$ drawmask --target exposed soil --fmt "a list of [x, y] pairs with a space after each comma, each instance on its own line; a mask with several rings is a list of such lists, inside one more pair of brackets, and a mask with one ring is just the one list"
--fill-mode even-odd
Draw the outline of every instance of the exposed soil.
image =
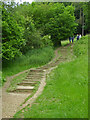
[[[2, 118], [13, 118], [13, 116], [17, 111], [22, 109], [29, 104], [31, 106], [36, 99], [42, 92], [46, 84], [45, 79], [46, 79], [46, 75], [51, 72], [51, 70], [55, 69], [58, 65], [58, 64], [62, 62], [69, 61], [71, 60], [70, 56], [72, 56], [69, 54], [72, 54], [72, 48], [69, 52], [68, 50], [68, 46], [63, 46], [65, 47], [61, 47], [55, 50], [55, 57], [52, 61], [45, 65], [39, 68], [34, 69], [30, 69], [19, 73], [13, 76], [7, 78], [7, 82], [4, 85], [2, 89]], [[23, 83], [17, 84], [17, 88], [15, 90], [8, 93], [6, 91], [10, 84], [10, 81], [15, 77], [25, 72], [26, 72], [29, 71], [29, 72], [26, 78], [21, 82]], [[37, 91], [36, 92], [32, 97], [23, 104], [21, 103], [23, 103], [26, 98], [31, 95], [33, 90], [34, 90], [34, 85], [37, 84], [37, 80], [38, 82], [39, 80], [40, 84]], [[60, 51], [61, 54], [57, 53]], [[20, 106], [21, 104], [23, 105], [21, 106]]]

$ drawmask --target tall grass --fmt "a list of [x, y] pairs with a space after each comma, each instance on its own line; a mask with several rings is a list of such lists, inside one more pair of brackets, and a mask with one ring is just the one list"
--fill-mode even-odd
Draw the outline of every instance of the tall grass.
[[77, 57], [81, 57], [80, 56], [85, 54], [88, 55], [88, 35], [81, 37], [80, 40], [76, 41], [74, 48], [74, 53]]
[[28, 54], [23, 55], [20, 57], [19, 57], [16, 59], [12, 61], [9, 61], [5, 63], [3, 63], [3, 67], [2, 72], [3, 70], [3, 75], [4, 77], [13, 75], [18, 73], [24, 70], [29, 69], [33, 67], [37, 67], [45, 64], [49, 62], [54, 56], [54, 51], [52, 47], [45, 47], [47, 48], [37, 49], [31, 50], [26, 53]]
[[[19, 118], [21, 114], [23, 114], [24, 118], [88, 118], [88, 65], [87, 46], [87, 37], [86, 35], [84, 40], [84, 37], [78, 41], [75, 42], [74, 49], [74, 54], [78, 57], [73, 61], [66, 63], [62, 64], [64, 63], [59, 64], [58, 68], [57, 68], [53, 71], [51, 73], [47, 79], [46, 82], [47, 83], [43, 92], [42, 95], [40, 95], [30, 109], [30, 107], [27, 107], [27, 110], [26, 110], [22, 113], [22, 111], [19, 111], [15, 116], [13, 116]], [[84, 47], [84, 48], [82, 47], [83, 45]], [[77, 53], [80, 52], [80, 54]]]

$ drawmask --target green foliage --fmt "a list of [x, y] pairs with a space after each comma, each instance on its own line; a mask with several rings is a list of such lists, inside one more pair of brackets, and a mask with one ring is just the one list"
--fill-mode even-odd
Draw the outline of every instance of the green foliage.
[[42, 41], [42, 47], [49, 46], [53, 46], [52, 39], [51, 41], [51, 36], [49, 35], [45, 35], [47, 36], [43, 36]]
[[40, 32], [36, 30], [34, 23], [31, 17], [27, 17], [25, 23], [25, 28], [24, 37], [26, 41], [26, 43], [25, 47], [22, 48], [24, 49], [22, 49], [25, 54], [25, 50], [27, 52], [29, 50], [33, 48], [40, 48], [42, 43], [41, 38]]
[[3, 26], [2, 33], [2, 43], [3, 43], [2, 47], [2, 51], [3, 55], [1, 56], [5, 59], [9, 59], [8, 60], [15, 58], [17, 55], [21, 55], [21, 51], [20, 50], [23, 44], [24, 46], [25, 42], [25, 39], [23, 39], [24, 28], [18, 24], [15, 18], [15, 15], [9, 12], [8, 10], [8, 6], [4, 6], [4, 3], [2, 6], [2, 21], [3, 19], [2, 24], [2, 28]]
[[[66, 6], [66, 8], [63, 3], [49, 3], [45, 2], [47, 3], [32, 3], [31, 5], [27, 4], [29, 5], [24, 5], [22, 6], [26, 9], [25, 10], [23, 9], [22, 8], [23, 12], [22, 14], [26, 17], [24, 18], [27, 18], [27, 16], [32, 18], [33, 20], [33, 22], [35, 26], [35, 28], [40, 29], [40, 32], [42, 36], [49, 35], [47, 34], [51, 35], [51, 40], [52, 40], [55, 45], [56, 43], [56, 45], [60, 43], [61, 39], [63, 40], [68, 38], [70, 34], [74, 33], [76, 25], [74, 21], [75, 21], [74, 12], [74, 7], [70, 6]], [[27, 33], [25, 32], [27, 35], [28, 33], [27, 31]], [[33, 40], [29, 40], [32, 41], [33, 44]], [[31, 38], [29, 37], [28, 37], [29, 39]], [[36, 42], [38, 41], [36, 40], [35, 40]], [[40, 43], [42, 44], [41, 41]], [[42, 34], [41, 32], [42, 30]], [[38, 44], [37, 45], [38, 47]]]
[[[42, 2], [33, 2], [32, 4], [26, 3], [19, 5], [15, 3], [7, 4], [2, 2], [2, 28], [3, 26], [2, 36], [3, 46], [2, 44], [3, 52], [3, 58], [8, 60], [13, 59], [22, 54], [23, 53], [25, 54], [28, 50], [36, 48], [40, 48], [45, 46], [47, 45], [51, 45], [52, 47], [52, 43], [55, 45], [61, 45], [61, 40], [65, 40], [66, 39], [71, 35], [76, 32], [76, 28], [77, 24], [75, 22], [75, 17], [76, 15], [76, 19], [80, 18], [79, 17], [80, 9], [83, 10], [85, 17], [85, 29], [88, 29], [88, 15], [87, 13], [88, 3], [78, 3], [80, 4], [74, 3], [66, 3]], [[51, 40], [46, 37], [44, 37], [48, 35], [52, 36], [51, 37]], [[81, 24], [78, 25], [79, 29], [77, 30], [81, 30], [81, 25]], [[75, 16], [74, 15], [74, 11], [75, 12]], [[78, 12], [79, 10], [79, 14]]]
[[[84, 32], [86, 33], [84, 34], [89, 33], [89, 19], [88, 15], [89, 11], [89, 2], [80, 2], [78, 3], [74, 2], [72, 3], [75, 8], [75, 11], [76, 23], [78, 23], [77, 31], [75, 32], [80, 33], [81, 33], [82, 29], [82, 25], [84, 28]], [[83, 24], [83, 18], [84, 20], [84, 27]], [[83, 17], [84, 15], [84, 19]]]
[[84, 15], [85, 19], [84, 17], [85, 23], [85, 24], [84, 28], [87, 34], [87, 31], [89, 34], [89, 23], [90, 25], [89, 16], [89, 2], [86, 2], [82, 4], [83, 11]]
[[[23, 53], [25, 54], [28, 50], [36, 48], [41, 48], [48, 45], [49, 46], [61, 44], [61, 40], [67, 39], [72, 33], [74, 33], [76, 25], [74, 21], [75, 21], [74, 12], [74, 7], [68, 5], [65, 7], [63, 3], [41, 3], [35, 3], [33, 2], [32, 4], [26, 3], [20, 4], [22, 5], [17, 5], [14, 3], [12, 3], [8, 5], [4, 3], [2, 5], [2, 19], [3, 35], [2, 33], [3, 41], [3, 58], [8, 60], [13, 59], [22, 54]], [[51, 40], [47, 37], [45, 37], [49, 35], [51, 36]]]
[[4, 76], [2, 76], [2, 72], [0, 70], [0, 87], [3, 86], [4, 82], [6, 82], [6, 80]]
[[58, 12], [58, 15], [55, 15], [54, 18], [50, 18], [49, 22], [45, 25], [46, 27], [45, 32], [50, 34], [53, 42], [55, 46], [56, 45], [61, 44], [61, 40], [65, 40], [66, 39], [71, 35], [74, 33], [75, 29], [77, 24], [73, 21], [75, 21], [75, 18], [73, 14], [74, 14], [74, 8], [71, 6], [66, 6], [68, 7], [64, 8], [64, 12], [60, 14]]
[[4, 77], [13, 75], [25, 70], [35, 67], [38, 67], [47, 63], [54, 57], [54, 51], [52, 47], [44, 47], [46, 48], [33, 49], [27, 52], [26, 54], [19, 57], [14, 60], [4, 62], [3, 65], [3, 70], [2, 68], [3, 74]]
[[76, 41], [75, 45], [74, 46], [74, 54], [78, 57], [82, 55], [87, 53], [88, 55], [88, 35], [81, 37], [80, 40]]
[[[33, 105], [30, 108], [28, 105], [24, 111], [20, 111], [13, 116], [16, 118], [20, 118], [20, 115], [23, 115], [25, 119], [26, 118], [87, 118], [88, 116], [88, 59], [87, 52], [84, 53], [86, 54], [83, 54], [74, 60], [70, 62], [62, 63], [53, 71], [50, 74], [46, 81], [46, 85], [43, 92], [37, 99]], [[82, 39], [83, 43], [79, 45], [82, 46], [83, 46], [84, 43], [87, 49], [87, 39], [86, 41], [87, 36], [84, 37], [82, 37]], [[77, 42], [75, 42], [75, 46], [77, 46]], [[82, 48], [82, 51], [84, 51], [83, 47], [81, 47], [80, 49]], [[80, 42], [82, 41], [80, 40], [79, 40]]]

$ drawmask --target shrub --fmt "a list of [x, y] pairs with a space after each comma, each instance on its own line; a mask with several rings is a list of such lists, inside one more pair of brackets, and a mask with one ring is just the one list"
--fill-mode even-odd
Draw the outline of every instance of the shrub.
[[74, 46], [74, 53], [78, 58], [81, 54], [82, 55], [88, 52], [88, 35], [81, 37], [80, 40], [76, 41], [75, 45]]
[[22, 47], [25, 43], [25, 39], [23, 38], [24, 28], [18, 24], [16, 19], [15, 18], [15, 14], [11, 13], [8, 9], [9, 9], [8, 6], [8, 5], [3, 4], [2, 7], [2, 29], [3, 27], [2, 32], [2, 44], [3, 42], [2, 49], [2, 54], [3, 52], [2, 57], [5, 59], [9, 59], [7, 60], [14, 59], [17, 55], [21, 55], [21, 49]]
[[51, 36], [49, 35], [45, 35], [45, 37], [44, 35], [42, 39], [42, 43], [41, 47], [49, 46], [53, 46], [52, 39], [51, 41]]

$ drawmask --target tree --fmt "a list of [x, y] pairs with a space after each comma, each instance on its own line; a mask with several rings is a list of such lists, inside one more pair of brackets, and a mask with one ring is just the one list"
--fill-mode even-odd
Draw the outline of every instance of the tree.
[[55, 46], [56, 45], [61, 45], [61, 40], [65, 40], [66, 39], [70, 36], [75, 32], [75, 29], [77, 25], [75, 22], [74, 12], [74, 8], [71, 6], [67, 6], [64, 10], [64, 12], [58, 14], [53, 18], [51, 18], [49, 22], [45, 25], [46, 29], [45, 28], [46, 32], [45, 30], [46, 33], [51, 35], [51, 38]]
[[77, 32], [77, 33], [81, 33], [83, 36], [84, 34], [89, 32], [89, 27], [88, 20], [89, 22], [88, 17], [88, 8], [89, 10], [88, 5], [90, 3], [86, 2], [80, 2], [78, 3], [73, 3], [73, 4], [75, 7], [75, 11], [76, 23], [78, 23]]
[[3, 45], [2, 46], [2, 50], [3, 56], [2, 56], [3, 58], [8, 60], [13, 59], [18, 55], [21, 55], [21, 49], [22, 47], [25, 43], [25, 39], [23, 39], [24, 28], [18, 24], [16, 18], [15, 20], [15, 15], [11, 13], [8, 9], [8, 6], [7, 5], [3, 3], [2, 8], [2, 29], [3, 27], [2, 32], [2, 41]]

